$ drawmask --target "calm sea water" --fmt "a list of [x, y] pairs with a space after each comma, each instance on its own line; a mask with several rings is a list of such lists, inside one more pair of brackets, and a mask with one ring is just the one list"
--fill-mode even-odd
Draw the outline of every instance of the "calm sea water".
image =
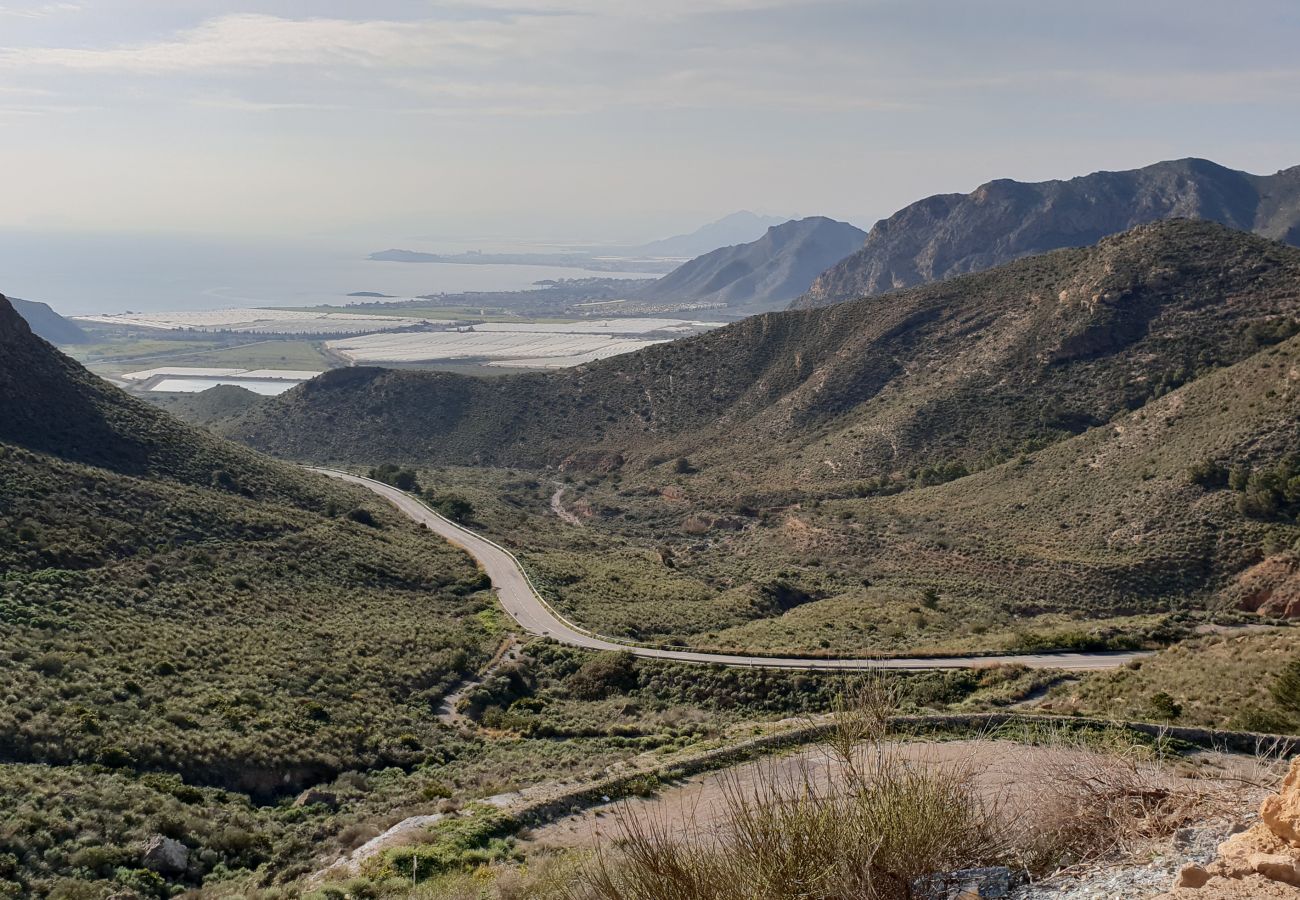
[[346, 297], [351, 292], [372, 291], [406, 297], [442, 292], [522, 290], [539, 280], [599, 276], [619, 277], [619, 273], [590, 273], [578, 269], [532, 266], [380, 263], [364, 258], [383, 245], [343, 245], [337, 242], [246, 242], [188, 237], [77, 235], [0, 231], [0, 293], [48, 303], [61, 314], [79, 314], [269, 306], [306, 306], [343, 303], [367, 299]]

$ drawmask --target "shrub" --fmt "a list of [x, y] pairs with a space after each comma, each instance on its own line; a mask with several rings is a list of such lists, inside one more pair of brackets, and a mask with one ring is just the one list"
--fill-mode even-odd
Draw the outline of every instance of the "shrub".
[[1151, 706], [1154, 718], [1161, 720], [1175, 720], [1182, 714], [1182, 706], [1174, 700], [1172, 696], [1166, 692], [1160, 691], [1153, 695], [1151, 699]]
[[1300, 659], [1289, 662], [1270, 687], [1270, 693], [1279, 707], [1292, 714], [1300, 713]]
[[1207, 459], [1191, 466], [1188, 471], [1189, 480], [1193, 483], [1207, 489], [1216, 489], [1228, 486], [1229, 472], [1226, 468], [1213, 459]]
[[390, 484], [404, 491], [415, 492], [419, 491], [419, 485], [417, 475], [413, 470], [400, 467], [390, 463], [372, 468], [369, 473], [371, 478]]
[[356, 507], [347, 514], [347, 518], [356, 523], [369, 527], [376, 527], [377, 523], [373, 515], [369, 510], [362, 507]]
[[681, 827], [630, 812], [620, 818], [619, 855], [600, 855], [583, 875], [581, 896], [602, 900], [830, 900], [849, 896], [866, 900], [910, 896], [912, 882], [923, 875], [996, 862], [1003, 858], [1001, 826], [973, 783], [975, 772], [966, 764], [917, 765], [879, 738], [892, 696], [876, 680], [840, 703], [825, 747], [841, 768], [838, 775], [821, 779], [806, 767], [787, 777], [770, 766], [762, 767], [752, 788], [733, 775], [725, 780], [722, 821]]
[[438, 512], [446, 518], [454, 522], [463, 524], [472, 520], [475, 513], [474, 507], [469, 500], [459, 494], [444, 494], [432, 500], [433, 505]]
[[596, 700], [603, 699], [613, 693], [625, 692], [637, 687], [637, 658], [629, 651], [600, 653], [588, 660], [566, 680], [566, 685], [574, 697], [581, 700]]

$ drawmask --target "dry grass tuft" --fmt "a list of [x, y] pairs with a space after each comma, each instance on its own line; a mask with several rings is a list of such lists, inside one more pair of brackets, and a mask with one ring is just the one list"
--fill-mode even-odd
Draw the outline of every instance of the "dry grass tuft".
[[913, 880], [930, 873], [993, 863], [1004, 859], [1005, 835], [996, 805], [978, 791], [979, 771], [973, 762], [915, 762], [884, 738], [893, 698], [884, 679], [868, 679], [840, 699], [822, 746], [836, 761], [838, 774], [817, 778], [807, 766], [784, 778], [771, 767], [748, 789], [734, 778], [725, 784], [722, 820], [707, 829], [689, 815], [684, 826], [626, 810], [619, 822], [620, 834], [613, 851], [603, 850], [571, 890], [571, 900], [828, 900], [847, 897], [880, 900], [908, 897]]
[[1114, 735], [1102, 748], [1085, 746], [1079, 738], [1060, 734], [1043, 751], [1034, 768], [1034, 797], [1023, 806], [1018, 832], [1013, 838], [1024, 868], [1037, 875], [1099, 859], [1131, 855], [1156, 840], [1167, 838], [1179, 829], [1217, 819], [1236, 817], [1252, 804], [1273, 780], [1276, 759], [1263, 753], [1249, 766], [1235, 775], [1198, 770], [1168, 752], [1165, 742], [1158, 739], [1153, 747]]

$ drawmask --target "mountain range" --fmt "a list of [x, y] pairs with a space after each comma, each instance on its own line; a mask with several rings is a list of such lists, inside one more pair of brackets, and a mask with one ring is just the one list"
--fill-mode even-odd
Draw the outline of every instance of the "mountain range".
[[[716, 331], [565, 371], [479, 379], [440, 373], [355, 368], [330, 372], [220, 426], [228, 433], [277, 455], [323, 462], [490, 466], [569, 473], [600, 531], [666, 546], [677, 578], [695, 577], [702, 596], [752, 583], [756, 571], [796, 573], [811, 601], [789, 614], [738, 624], [735, 606], [692, 606], [700, 637], [683, 637], [681, 618], [652, 623], [636, 603], [612, 605], [597, 624], [636, 637], [787, 648], [794, 624], [828, 622], [834, 642], [868, 610], [890, 610], [926, 589], [952, 598], [948, 627], [960, 633], [970, 621], [999, 634], [1042, 615], [1125, 616], [1217, 604], [1268, 605], [1300, 594], [1298, 569], [1270, 548], [1295, 539], [1288, 515], [1241, 511], [1287, 506], [1275, 485], [1300, 437], [1300, 249], [1202, 220], [1165, 220], [1137, 227], [1088, 247], [1053, 251], [983, 272], [825, 307], [752, 316]], [[894, 621], [861, 646], [888, 650], [925, 636]], [[613, 588], [577, 583], [568, 610]], [[744, 589], [741, 609], [762, 608]]]
[[370, 458], [534, 466], [573, 466], [601, 454], [637, 460], [685, 451], [728, 456], [740, 445], [752, 449], [756, 466], [775, 454], [788, 463], [792, 446], [819, 446], [827, 430], [856, 432], [851, 452], [835, 455], [834, 463], [808, 466], [811, 477], [857, 478], [949, 457], [971, 462], [988, 451], [1012, 451], [1026, 440], [1075, 432], [1093, 426], [1210, 367], [1238, 361], [1251, 346], [1244, 333], [1253, 324], [1299, 313], [1300, 251], [1214, 224], [1181, 220], [1148, 225], [1083, 249], [1056, 251], [989, 271], [826, 308], [756, 315], [716, 331], [560, 372], [477, 379], [444, 373], [355, 368], [328, 372], [226, 426], [253, 445], [290, 457], [343, 462]]
[[1182, 159], [1128, 171], [1094, 173], [1064, 181], [1025, 183], [1006, 179], [991, 181], [969, 194], [941, 194], [917, 201], [874, 225], [861, 248], [823, 273], [794, 305], [803, 308], [825, 305], [986, 269], [1018, 258], [1055, 249], [1093, 244], [1101, 238], [1155, 220], [1180, 217], [1206, 219], [1295, 245], [1300, 243], [1300, 166], [1264, 176], [1233, 170], [1203, 159]]
[[866, 233], [849, 224], [822, 217], [811, 217], [771, 226], [758, 240], [714, 250], [688, 262], [656, 281], [640, 293], [639, 298], [659, 302], [682, 301], [708, 303], [726, 303], [728, 314], [750, 314], [783, 308], [809, 288], [818, 275], [861, 246]]

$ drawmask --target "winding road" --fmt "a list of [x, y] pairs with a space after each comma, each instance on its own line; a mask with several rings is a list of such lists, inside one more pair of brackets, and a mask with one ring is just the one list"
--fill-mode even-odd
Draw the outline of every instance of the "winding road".
[[700, 652], [634, 645], [593, 634], [571, 623], [549, 607], [533, 587], [517, 559], [503, 547], [443, 517], [412, 496], [388, 484], [360, 476], [329, 469], [312, 467], [313, 471], [366, 487], [386, 500], [411, 519], [469, 553], [485, 571], [496, 590], [502, 607], [525, 631], [577, 647], [609, 651], [631, 651], [635, 656], [702, 664], [802, 670], [928, 670], [970, 668], [1000, 664], [1020, 664], [1028, 667], [1068, 670], [1101, 670], [1119, 667], [1148, 654], [1138, 652], [1055, 653], [993, 656], [910, 658], [810, 658], [757, 656]]

